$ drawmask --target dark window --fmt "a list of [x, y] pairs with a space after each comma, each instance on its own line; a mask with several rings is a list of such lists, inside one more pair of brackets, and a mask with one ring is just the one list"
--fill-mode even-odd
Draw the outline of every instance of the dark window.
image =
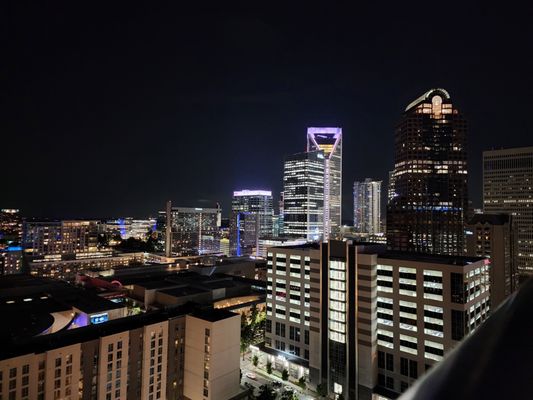
[[414, 291], [416, 292], [416, 287], [415, 285], [405, 284], [400, 284], [399, 287], [400, 289]]
[[389, 342], [389, 343], [393, 343], [393, 339], [392, 337], [381, 334], [378, 334], [377, 336], [379, 340], [381, 340]]
[[377, 306], [382, 308], [391, 309], [392, 311], [393, 307], [393, 304], [381, 302], [378, 301], [377, 304]]
[[386, 369], [389, 371], [394, 371], [394, 362], [393, 355], [391, 354], [386, 354]]
[[412, 378], [418, 378], [418, 374], [417, 361], [411, 360], [409, 360], [409, 376]]
[[425, 346], [425, 352], [437, 355], [442, 356], [444, 355], [444, 351], [441, 349], [437, 349], [433, 347], [427, 346]]
[[266, 325], [265, 326], [266, 332], [271, 333], [272, 331], [272, 321], [267, 319], [266, 321]]
[[394, 390], [394, 379], [391, 377], [386, 377], [386, 387], [389, 389]]
[[400, 338], [400, 345], [403, 346], [414, 349], [417, 349], [417, 343], [409, 342], [411, 341], [401, 340]]
[[409, 366], [409, 360], [405, 358], [402, 357], [400, 360], [400, 371], [401, 375], [406, 376], [410, 375], [409, 374], [408, 368]]
[[452, 339], [455, 340], [460, 340], [464, 337], [465, 333], [465, 316], [463, 311], [453, 310], [452, 311]]
[[378, 385], [383, 386], [384, 388], [385, 384], [385, 376], [382, 374], [378, 374]]
[[463, 274], [459, 273], [451, 273], [450, 279], [451, 285], [451, 301], [454, 303], [465, 304], [465, 296], [464, 283]]
[[425, 322], [424, 324], [425, 328], [430, 329], [441, 332], [443, 332], [443, 327], [442, 325]]
[[378, 286], [391, 287], [392, 287], [392, 282], [388, 281], [386, 281], [378, 280], [377, 282]]
[[403, 381], [401, 381], [400, 384], [400, 390], [402, 393], [407, 390], [408, 386], [408, 383]]
[[412, 273], [400, 272], [399, 275], [400, 278], [410, 279], [412, 280], [416, 280], [416, 273]]
[[305, 330], [304, 333], [304, 343], [307, 345], [309, 345], [309, 330]]
[[439, 288], [435, 288], [429, 287], [424, 286], [424, 293], [432, 294], [437, 295], [441, 295], [442, 297], [443, 290]]
[[378, 368], [385, 368], [385, 353], [381, 351], [378, 351]]
[[378, 312], [377, 315], [378, 318], [387, 320], [391, 321], [393, 320], [393, 316], [392, 315]]

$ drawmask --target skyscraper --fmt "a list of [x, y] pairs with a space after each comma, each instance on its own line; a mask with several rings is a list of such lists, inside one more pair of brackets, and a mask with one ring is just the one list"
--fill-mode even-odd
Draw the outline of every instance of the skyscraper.
[[431, 89], [407, 106], [395, 134], [395, 164], [392, 176], [394, 184], [395, 197], [390, 200], [387, 209], [387, 242], [390, 249], [435, 254], [460, 255], [464, 254], [464, 224], [467, 218], [468, 203], [467, 186], [466, 122], [456, 107], [452, 103], [449, 93], [443, 89]]
[[31, 256], [40, 256], [81, 253], [89, 253], [97, 251], [97, 221], [70, 220], [63, 221], [28, 221], [24, 223], [23, 236], [23, 245], [25, 253]]
[[395, 184], [394, 171], [389, 171], [388, 175], [389, 177], [388, 183], [387, 200], [387, 204], [392, 201], [392, 200], [396, 195], [395, 188]]
[[495, 308], [500, 304], [517, 289], [516, 258], [516, 238], [514, 222], [512, 217], [507, 214], [482, 214], [475, 214], [465, 227], [467, 255], [471, 256], [486, 257], [490, 259], [491, 267], [489, 271], [490, 281], [490, 293], [491, 307]]
[[273, 228], [272, 222], [273, 216], [273, 205], [272, 192], [267, 190], [241, 190], [233, 192], [232, 207], [232, 214], [230, 224], [230, 239], [231, 253], [235, 255], [250, 255], [257, 251], [258, 243], [259, 238], [263, 236], [272, 236]]
[[[215, 208], [172, 207], [170, 208], [171, 223], [171, 253], [180, 256], [209, 254], [219, 252], [220, 248], [220, 243], [219, 230], [221, 222], [221, 210], [218, 206]], [[166, 215], [167, 211], [160, 211], [160, 230], [164, 220], [163, 215]], [[167, 224], [165, 220], [164, 225], [166, 231]]]
[[324, 155], [324, 223], [324, 240], [338, 236], [340, 227], [342, 224], [341, 218], [342, 210], [342, 128], [336, 127], [309, 127], [307, 130], [307, 152], [322, 150]]
[[10, 243], [14, 242], [15, 243], [20, 244], [22, 237], [22, 219], [20, 213], [18, 209], [2, 209], [0, 212], [0, 248], [6, 246]]
[[303, 238], [313, 241], [322, 239], [324, 230], [324, 155], [323, 151], [313, 151], [311, 152], [299, 153], [286, 157], [284, 164], [284, 203], [283, 207], [284, 229], [284, 236]]
[[483, 155], [483, 202], [484, 212], [491, 213], [506, 213], [512, 215], [513, 223], [516, 227], [517, 241], [517, 269], [520, 274], [533, 274], [533, 147], [520, 148], [485, 151]]
[[353, 194], [354, 198], [354, 224], [355, 232], [362, 233], [376, 234], [381, 232], [381, 228], [380, 224], [381, 220], [381, 181], [374, 181], [368, 177], [364, 182], [354, 182]]

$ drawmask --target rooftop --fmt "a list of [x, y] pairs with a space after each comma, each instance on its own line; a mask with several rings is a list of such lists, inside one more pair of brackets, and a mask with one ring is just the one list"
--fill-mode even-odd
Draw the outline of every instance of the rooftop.
[[137, 328], [189, 313], [193, 311], [195, 306], [191, 304], [185, 304], [185, 305], [167, 310], [161, 310], [133, 316], [112, 320], [105, 323], [83, 327], [76, 329], [62, 331], [48, 335], [32, 337], [8, 336], [3, 337], [2, 346], [0, 346], [0, 360], [30, 353], [41, 353], [56, 348], [89, 341], [102, 337]]
[[32, 337], [41, 333], [51, 326], [54, 321], [53, 313], [68, 312], [75, 308], [86, 314], [123, 308], [124, 306], [98, 296], [93, 292], [69, 284], [65, 282], [46, 278], [39, 278], [26, 275], [7, 275], [0, 278], [0, 311], [5, 321], [9, 321], [9, 329], [0, 329], [0, 343], [8, 342], [13, 338], [24, 338]]
[[483, 224], [502, 225], [509, 223], [510, 218], [508, 214], [496, 214], [482, 213], [480, 214], [475, 214], [473, 218], [469, 221], [467, 225], [474, 225], [479, 223]]
[[237, 316], [238, 314], [222, 309], [198, 309], [192, 313], [192, 316], [204, 320], [211, 322], [215, 322], [223, 320], [229, 318]]
[[278, 246], [273, 246], [272, 248], [283, 250], [284, 249], [293, 249], [298, 250], [313, 249], [317, 250], [320, 249], [320, 243], [316, 242], [310, 242], [308, 243], [296, 245]]
[[379, 258], [384, 259], [390, 259], [412, 261], [417, 262], [439, 264], [464, 266], [486, 259], [482, 257], [454, 256], [442, 255], [436, 255], [417, 253], [387, 251], [382, 253], [377, 253]]
[[180, 297], [194, 295], [202, 293], [207, 293], [210, 291], [208, 290], [190, 286], [186, 285], [188, 286], [182, 286], [169, 289], [160, 290], [159, 292], [175, 297]]

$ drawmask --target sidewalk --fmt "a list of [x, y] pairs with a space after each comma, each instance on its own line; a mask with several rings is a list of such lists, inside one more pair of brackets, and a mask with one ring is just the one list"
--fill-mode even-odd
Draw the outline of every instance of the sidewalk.
[[270, 382], [277, 381], [281, 383], [283, 388], [286, 386], [288, 386], [298, 395], [301, 400], [313, 400], [318, 399], [317, 394], [309, 389], [303, 390], [298, 384], [298, 382], [296, 382], [289, 377], [289, 380], [286, 381], [282, 380], [280, 372], [274, 369], [271, 374], [266, 373], [266, 365], [261, 363], [256, 367], [253, 366], [251, 357], [251, 353], [246, 353], [244, 362], [241, 358], [241, 368], [244, 376], [246, 372], [252, 372], [266, 380]]

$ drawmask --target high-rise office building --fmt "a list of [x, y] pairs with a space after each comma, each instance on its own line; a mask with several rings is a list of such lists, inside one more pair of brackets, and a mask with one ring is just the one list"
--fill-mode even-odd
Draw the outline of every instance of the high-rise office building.
[[322, 240], [324, 231], [324, 151], [313, 151], [312, 152], [298, 153], [285, 158], [283, 179], [284, 185], [284, 195], [283, 212], [284, 226], [283, 230], [284, 236], [304, 238], [310, 241]]
[[381, 395], [394, 399], [468, 334], [475, 330], [489, 316], [490, 304], [489, 262], [486, 258], [476, 257], [428, 255], [405, 252], [387, 252], [383, 246], [331, 240], [327, 243], [269, 248], [267, 262], [267, 316], [264, 354], [276, 369], [287, 369], [292, 377], [307, 376], [310, 386], [325, 385], [329, 394], [341, 394], [347, 399], [371, 399]]
[[146, 240], [149, 232], [155, 232], [157, 228], [157, 221], [155, 218], [141, 219], [136, 219], [129, 217], [125, 218], [120, 218], [112, 220], [107, 220], [104, 225], [105, 232], [113, 237], [114, 236], [120, 235], [121, 239], [125, 240], [131, 238], [142, 240]]
[[393, 198], [396, 197], [394, 171], [389, 171], [388, 176], [388, 180], [387, 199], [387, 204], [390, 203]]
[[18, 209], [2, 209], [0, 212], [0, 249], [12, 243], [20, 244], [22, 237], [22, 219], [20, 213]]
[[465, 227], [466, 245], [468, 256], [486, 257], [490, 259], [491, 267], [489, 272], [490, 278], [490, 295], [492, 308], [496, 308], [500, 304], [518, 288], [518, 275], [516, 272], [516, 235], [512, 217], [507, 214], [482, 214], [475, 214]]
[[485, 213], [505, 213], [511, 215], [516, 228], [517, 240], [517, 270], [522, 275], [533, 275], [533, 147], [485, 151], [483, 155], [483, 205]]
[[435, 254], [464, 255], [464, 224], [467, 219], [468, 202], [467, 187], [466, 121], [458, 110], [453, 104], [449, 94], [443, 89], [432, 89], [408, 105], [396, 129], [395, 138], [395, 164], [392, 176], [395, 196], [389, 202], [387, 209], [387, 242], [390, 249]]
[[376, 234], [381, 233], [381, 181], [374, 181], [368, 177], [364, 182], [354, 182], [353, 192], [354, 210], [354, 228], [356, 233], [363, 233]]
[[25, 253], [34, 257], [52, 255], [74, 254], [81, 253], [89, 253], [97, 251], [97, 234], [98, 230], [97, 221], [69, 220], [63, 221], [25, 221], [23, 229], [23, 245]]
[[[221, 211], [220, 207], [213, 208], [171, 207], [170, 213], [171, 221], [171, 253], [179, 256], [194, 255], [200, 255], [220, 252], [220, 237]], [[159, 211], [159, 230], [166, 230], [167, 223], [165, 217], [167, 211]]]
[[233, 192], [232, 205], [232, 211], [230, 225], [230, 239], [231, 253], [234, 255], [252, 255], [257, 251], [259, 238], [265, 236], [272, 236], [273, 228], [273, 205], [272, 192], [267, 190], [242, 190]]
[[323, 180], [324, 200], [324, 217], [323, 215], [324, 233], [323, 238], [327, 241], [330, 237], [335, 238], [339, 236], [339, 229], [342, 224], [342, 128], [336, 127], [309, 127], [307, 130], [307, 152], [322, 151], [324, 156], [324, 176]]

